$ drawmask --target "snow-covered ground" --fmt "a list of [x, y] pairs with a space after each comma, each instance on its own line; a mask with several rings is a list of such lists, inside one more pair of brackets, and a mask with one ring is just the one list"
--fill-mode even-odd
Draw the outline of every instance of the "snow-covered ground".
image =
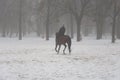
[[77, 42], [74, 40], [72, 40], [72, 51], [71, 55], [68, 54], [68, 50], [66, 50], [66, 55], [63, 55], [61, 50], [60, 54], [57, 55], [54, 49], [55, 44], [54, 39], [50, 39], [50, 41], [46, 41], [40, 38], [24, 38], [22, 39], [24, 40], [20, 41], [16, 38], [10, 38], [12, 39], [6, 38], [0, 38], [0, 80], [120, 80], [120, 43], [119, 39], [115, 44], [112, 44], [110, 40], [101, 40], [87, 39], [80, 41], [82, 42]]

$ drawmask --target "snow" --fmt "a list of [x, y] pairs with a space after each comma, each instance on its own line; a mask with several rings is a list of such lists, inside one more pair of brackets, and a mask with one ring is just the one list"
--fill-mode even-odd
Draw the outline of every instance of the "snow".
[[63, 55], [62, 53], [62, 49], [58, 56], [54, 49], [55, 45], [54, 38], [53, 38], [48, 41], [46, 41], [40, 38], [24, 38], [22, 39], [24, 40], [20, 41], [16, 38], [0, 38], [0, 80], [120, 80], [120, 40], [116, 40], [118, 41], [114, 44], [111, 43], [110, 40], [105, 40], [85, 39], [80, 42], [76, 42], [75, 40], [72, 40], [72, 52], [70, 56], [67, 49], [66, 50], [66, 55]]

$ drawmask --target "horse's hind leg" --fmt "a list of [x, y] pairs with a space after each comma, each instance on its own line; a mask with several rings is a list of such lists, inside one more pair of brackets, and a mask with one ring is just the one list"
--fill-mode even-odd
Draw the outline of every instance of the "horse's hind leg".
[[71, 54], [71, 47], [68, 43], [68, 46], [69, 54]]
[[71, 49], [69, 49], [69, 54], [71, 54]]
[[65, 54], [66, 47], [67, 47], [65, 43], [64, 45], [65, 47], [63, 51], [63, 54]]

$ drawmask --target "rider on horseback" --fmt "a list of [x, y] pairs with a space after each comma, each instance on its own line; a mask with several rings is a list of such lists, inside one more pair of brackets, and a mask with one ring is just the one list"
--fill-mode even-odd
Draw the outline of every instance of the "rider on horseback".
[[[64, 35], [65, 31], [65, 30], [64, 23], [63, 25], [60, 29], [59, 32], [57, 32], [55, 36], [57, 37], [55, 38], [56, 40], [55, 39], [56, 43], [55, 50], [58, 54], [61, 46], [62, 45], [64, 45], [65, 47], [63, 51], [64, 55], [65, 54], [65, 50], [67, 46], [68, 44], [69, 54], [71, 51], [71, 39], [68, 35]], [[59, 46], [58, 51], [57, 48], [58, 44]], [[67, 45], [66, 45], [66, 44], [67, 44]]]
[[63, 25], [60, 29], [58, 33], [59, 33], [59, 36], [64, 36], [65, 30], [64, 23]]

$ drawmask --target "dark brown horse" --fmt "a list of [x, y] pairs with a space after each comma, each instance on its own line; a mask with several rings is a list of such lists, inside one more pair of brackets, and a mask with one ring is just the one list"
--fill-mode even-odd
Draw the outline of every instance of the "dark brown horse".
[[[71, 52], [71, 38], [67, 35], [60, 36], [58, 32], [56, 34], [56, 43], [55, 50], [58, 54], [59, 52], [62, 44], [63, 45], [65, 46], [65, 47], [63, 51], [63, 52], [65, 55], [65, 51], [67, 46], [68, 44], [69, 55]], [[59, 46], [58, 51], [57, 48], [58, 44]], [[67, 45], [66, 45], [66, 44], [67, 44]]]

